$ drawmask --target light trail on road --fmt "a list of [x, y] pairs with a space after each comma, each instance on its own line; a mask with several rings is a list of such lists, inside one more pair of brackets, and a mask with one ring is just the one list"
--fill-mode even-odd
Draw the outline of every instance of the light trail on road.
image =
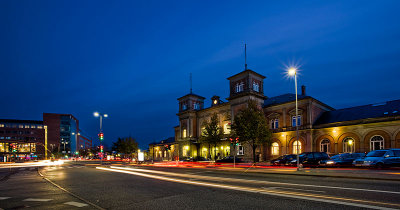
[[[380, 202], [338, 197], [306, 193], [285, 191], [273, 189], [263, 188], [248, 187], [231, 185], [223, 184], [218, 184], [210, 182], [200, 181], [187, 180], [167, 177], [150, 174], [135, 172], [131, 170], [126, 170], [126, 168], [115, 167], [111, 168], [100, 167], [96, 167], [96, 169], [107, 171], [122, 173], [140, 176], [155, 179], [193, 185], [233, 190], [241, 191], [246, 192], [266, 194], [267, 195], [284, 197], [298, 199], [313, 201], [336, 204], [365, 208], [374, 209], [394, 209], [386, 207], [380, 206], [377, 205], [392, 206], [396, 208], [400, 208], [400, 204]], [[166, 174], [166, 171], [161, 173]]]
[[317, 185], [301, 184], [291, 183], [277, 182], [257, 180], [239, 179], [235, 178], [215, 177], [201, 175], [187, 174], [169, 172], [153, 170], [139, 169], [133, 168], [121, 167], [111, 166], [111, 168], [125, 170], [143, 172], [153, 173], [158, 174], [174, 176], [192, 178], [206, 180], [220, 181], [229, 182], [235, 182], [255, 184], [264, 184], [283, 185], [292, 186], [305, 187], [320, 188], [327, 189], [325, 188], [334, 189], [347, 190], [360, 191], [364, 191], [382, 193], [395, 194], [399, 194], [400, 196], [400, 192], [392, 191], [388, 191], [368, 189], [353, 188], [341, 187], [331, 186]]

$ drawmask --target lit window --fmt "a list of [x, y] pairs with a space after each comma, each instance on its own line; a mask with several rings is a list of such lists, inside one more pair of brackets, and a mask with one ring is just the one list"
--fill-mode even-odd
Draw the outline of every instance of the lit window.
[[293, 154], [298, 154], [302, 153], [302, 143], [299, 141], [294, 141], [293, 144]]
[[278, 155], [279, 155], [279, 144], [277, 142], [273, 142], [275, 143], [272, 143], [271, 150], [272, 155], [275, 155], [273, 156]]
[[[292, 127], [296, 127], [296, 116], [292, 116]], [[297, 120], [298, 126], [302, 125], [301, 124], [301, 115], [298, 115]]]
[[225, 123], [224, 126], [224, 134], [229, 134], [231, 130], [231, 126], [230, 123]]
[[4, 124], [0, 124], [0, 127], [5, 127], [5, 125]]
[[353, 153], [354, 151], [355, 145], [354, 147], [355, 143], [354, 139], [353, 139], [349, 137], [343, 140], [343, 152], [346, 153]]
[[238, 155], [244, 155], [244, 147], [240, 144], [236, 147], [238, 147], [237, 154]]
[[37, 125], [38, 130], [39, 129], [42, 129], [44, 127], [41, 125]]
[[370, 149], [371, 151], [375, 150], [384, 149], [384, 138], [382, 136], [377, 135], [373, 136], [370, 140]]
[[327, 139], [325, 139], [321, 141], [320, 146], [320, 151], [323, 152], [329, 153], [330, 147], [330, 141]]
[[27, 124], [26, 123], [25, 128], [30, 128], [29, 124]]
[[259, 92], [259, 84], [253, 81], [253, 90], [257, 92]]
[[279, 128], [279, 120], [278, 119], [274, 119], [272, 120], [271, 121], [271, 129], [275, 129]]
[[21, 124], [17, 127], [22, 128], [24, 128], [24, 126], [25, 125]]
[[187, 134], [187, 130], [185, 129], [183, 129], [182, 133], [182, 137], [185, 138], [186, 138]]

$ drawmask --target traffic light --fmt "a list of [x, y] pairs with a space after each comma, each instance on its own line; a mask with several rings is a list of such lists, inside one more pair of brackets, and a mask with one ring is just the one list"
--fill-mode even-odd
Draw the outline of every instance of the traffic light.
[[100, 152], [103, 153], [103, 146], [101, 144], [100, 148]]
[[102, 142], [104, 138], [104, 134], [102, 132], [98, 134], [100, 142], [101, 140]]
[[231, 145], [234, 145], [234, 141], [233, 138], [230, 138], [230, 141]]
[[169, 151], [171, 148], [171, 146], [166, 144], [165, 146], [164, 144], [166, 151]]
[[237, 137], [235, 142], [237, 147], [239, 144], [239, 138], [238, 139]]
[[12, 152], [17, 152], [17, 145], [15, 144], [11, 144]]

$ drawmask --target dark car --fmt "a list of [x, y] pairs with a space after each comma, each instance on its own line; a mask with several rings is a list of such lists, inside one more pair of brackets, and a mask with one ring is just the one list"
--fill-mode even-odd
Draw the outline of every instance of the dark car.
[[[299, 155], [299, 163], [306, 167], [315, 167], [319, 166], [320, 161], [326, 160], [330, 158], [329, 157], [325, 152], [304, 152]], [[297, 158], [293, 160], [290, 162], [292, 163], [290, 164], [294, 166], [297, 165]]]
[[271, 163], [271, 165], [277, 166], [282, 165], [286, 165], [290, 164], [291, 161], [295, 159], [296, 159], [296, 155], [291, 154], [289, 155], [284, 155], [270, 161]]
[[353, 163], [354, 166], [371, 167], [381, 168], [388, 167], [396, 167], [400, 166], [400, 149], [385, 149], [383, 150], [375, 150], [370, 152], [362, 159], [356, 159]]
[[343, 153], [331, 157], [330, 159], [322, 160], [320, 162], [320, 166], [329, 167], [339, 167], [352, 166], [353, 161], [357, 159], [363, 158], [365, 157], [365, 153]]
[[[234, 157], [228, 156], [226, 157], [225, 157], [219, 160], [216, 160], [216, 163], [234, 163]], [[235, 157], [235, 163], [239, 163], [242, 162], [242, 159], [237, 157]]]
[[183, 162], [190, 162], [205, 161], [210, 161], [209, 159], [202, 157], [194, 157], [196, 158], [191, 157], [187, 157], [180, 160]]

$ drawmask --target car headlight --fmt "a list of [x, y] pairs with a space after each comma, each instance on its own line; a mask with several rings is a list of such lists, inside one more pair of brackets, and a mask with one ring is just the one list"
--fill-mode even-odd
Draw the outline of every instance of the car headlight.
[[334, 164], [336, 162], [329, 160], [331, 161], [327, 161], [326, 164]]
[[297, 162], [297, 160], [293, 160], [291, 161], [292, 163]]

